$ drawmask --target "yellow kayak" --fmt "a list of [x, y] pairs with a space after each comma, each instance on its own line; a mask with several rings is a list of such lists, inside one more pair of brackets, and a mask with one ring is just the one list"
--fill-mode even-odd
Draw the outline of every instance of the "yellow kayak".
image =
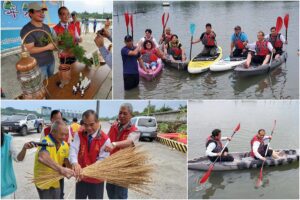
[[205, 57], [199, 54], [190, 61], [188, 65], [188, 72], [193, 74], [205, 72], [205, 71], [209, 70], [209, 67], [220, 60], [222, 57], [222, 48], [219, 46], [218, 45], [217, 55], [212, 57]]

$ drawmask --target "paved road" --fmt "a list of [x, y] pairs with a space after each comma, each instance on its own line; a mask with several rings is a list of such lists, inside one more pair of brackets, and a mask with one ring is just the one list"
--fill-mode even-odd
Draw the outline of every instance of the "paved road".
[[[182, 199], [187, 197], [187, 174], [186, 155], [161, 144], [156, 142], [141, 142], [140, 144], [150, 153], [151, 161], [156, 167], [156, 172], [153, 177], [154, 182], [152, 192], [150, 196], [129, 191], [129, 198], [133, 199], [148, 198], [165, 198], [163, 199], [172, 198], [178, 198]], [[33, 149], [28, 151], [24, 162], [14, 163], [14, 168], [16, 175], [18, 187], [16, 194], [16, 198], [22, 198], [26, 199], [33, 198], [38, 198], [38, 194], [34, 185], [35, 184], [30, 183], [26, 177], [28, 173], [33, 173], [33, 169], [35, 149]], [[24, 143], [34, 140], [38, 141], [40, 137], [40, 134], [32, 133], [24, 137], [13, 133], [16, 142], [19, 149], [21, 149]], [[75, 183], [74, 178], [69, 180], [65, 179], [65, 198], [75, 198]], [[109, 127], [109, 123], [102, 123], [103, 130], [108, 133]], [[105, 193], [105, 198], [107, 198], [106, 191]]]

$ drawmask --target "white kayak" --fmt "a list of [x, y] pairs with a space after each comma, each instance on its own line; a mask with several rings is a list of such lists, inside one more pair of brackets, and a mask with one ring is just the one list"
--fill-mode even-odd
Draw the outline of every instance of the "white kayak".
[[217, 72], [230, 70], [235, 68], [236, 66], [244, 64], [246, 61], [246, 59], [245, 58], [237, 57], [238, 58], [231, 57], [233, 58], [228, 57], [224, 59], [222, 59], [218, 62], [210, 66], [210, 70], [213, 71]]

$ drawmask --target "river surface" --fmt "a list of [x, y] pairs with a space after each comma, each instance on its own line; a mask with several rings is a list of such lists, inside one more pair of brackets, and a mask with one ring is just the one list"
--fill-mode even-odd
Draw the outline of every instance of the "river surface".
[[[189, 101], [188, 108], [188, 130], [189, 134], [188, 141], [188, 160], [205, 155], [205, 140], [211, 133], [213, 129], [218, 128], [222, 130], [222, 136], [230, 136], [239, 122], [241, 123], [240, 131], [236, 133], [233, 139], [228, 146], [230, 152], [250, 151], [250, 141], [257, 131], [262, 128], [266, 130], [267, 135], [269, 135], [273, 126], [275, 119], [277, 122], [270, 146], [274, 149], [299, 149], [299, 101], [294, 100], [274, 101], [265, 100], [257, 101], [248, 100], [224, 101], [212, 100], [214, 101]], [[263, 186], [257, 189], [254, 187], [259, 174], [259, 169], [244, 170], [224, 172], [212, 172], [208, 181], [202, 186], [198, 186], [198, 181], [202, 176], [205, 171], [200, 171], [188, 170], [188, 194], [189, 198], [204, 198], [231, 199], [240, 198], [255, 199], [259, 198], [280, 199], [299, 198], [299, 162], [293, 164], [270, 168], [264, 168], [263, 177]]]
[[[122, 2], [114, 1], [114, 44], [113, 77], [114, 85], [113, 92], [114, 98], [149, 99], [171, 99], [175, 98], [186, 99], [298, 99], [299, 95], [299, 59], [297, 52], [299, 45], [299, 2], [183, 2], [170, 2], [171, 6], [166, 8], [162, 6], [162, 2]], [[162, 31], [162, 25], [161, 18], [164, 11], [169, 11], [170, 17], [167, 26], [171, 27], [172, 32], [177, 34], [187, 53], [187, 57], [189, 57], [190, 44], [191, 35], [189, 31], [190, 23], [196, 23], [196, 30], [194, 36], [194, 40], [200, 37], [201, 33], [205, 31], [205, 24], [209, 22], [212, 26], [217, 35], [217, 44], [223, 48], [223, 57], [228, 56], [230, 49], [230, 38], [233, 32], [234, 26], [240, 25], [245, 33], [247, 33], [250, 42], [255, 42], [257, 32], [261, 30], [268, 34], [271, 26], [275, 26], [277, 17], [289, 13], [290, 17], [288, 29], [288, 39], [289, 43], [286, 47], [288, 54], [287, 62], [269, 74], [245, 79], [238, 79], [232, 76], [232, 71], [221, 73], [214, 73], [208, 72], [201, 74], [192, 75], [185, 71], [179, 71], [176, 69], [164, 68], [163, 72], [153, 81], [149, 81], [141, 80], [139, 86], [132, 90], [124, 92], [123, 86], [121, 49], [124, 45], [123, 39], [126, 34], [126, 27], [123, 14], [125, 11], [138, 13], [133, 15], [134, 21], [134, 39], [136, 43], [144, 34], [145, 28], [151, 28], [154, 36], [158, 41]], [[192, 56], [196, 56], [202, 49], [203, 45], [199, 43], [193, 46]], [[281, 31], [285, 36], [285, 29], [283, 24]]]

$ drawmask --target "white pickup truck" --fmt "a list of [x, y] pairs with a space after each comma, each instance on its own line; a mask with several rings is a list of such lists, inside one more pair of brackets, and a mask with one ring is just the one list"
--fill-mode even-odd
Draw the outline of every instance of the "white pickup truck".
[[27, 114], [29, 115], [14, 115], [7, 117], [3, 122], [2, 120], [1, 124], [5, 132], [17, 132], [24, 136], [28, 134], [28, 132], [33, 131], [37, 131], [37, 133], [41, 133], [42, 129], [43, 129], [44, 121], [43, 119], [38, 119], [36, 115], [32, 114]]

